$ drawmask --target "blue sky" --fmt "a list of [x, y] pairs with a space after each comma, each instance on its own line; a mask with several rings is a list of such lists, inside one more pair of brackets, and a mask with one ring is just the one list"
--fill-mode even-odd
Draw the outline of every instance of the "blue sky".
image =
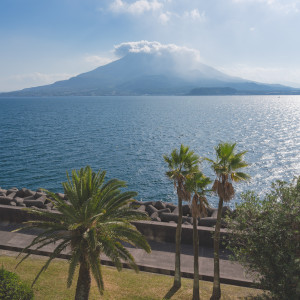
[[126, 43], [143, 41], [156, 42], [163, 46], [171, 44], [184, 54], [187, 48], [195, 52], [201, 61], [231, 75], [268, 83], [281, 83], [300, 87], [300, 0], [150, 0], [0, 0], [0, 91], [7, 91], [46, 84], [73, 76], [109, 62], [119, 57], [119, 51], [115, 51], [115, 46]]

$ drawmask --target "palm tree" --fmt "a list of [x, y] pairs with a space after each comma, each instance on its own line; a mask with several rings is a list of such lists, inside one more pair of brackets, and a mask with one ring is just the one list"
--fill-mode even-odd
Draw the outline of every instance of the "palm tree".
[[[77, 283], [75, 299], [82, 300], [88, 299], [89, 295], [92, 274], [97, 284], [100, 294], [104, 293], [104, 285], [102, 276], [100, 254], [103, 253], [109, 257], [120, 272], [122, 268], [121, 260], [128, 262], [133, 269], [138, 271], [133, 257], [121, 242], [126, 242], [150, 252], [150, 247], [145, 239], [129, 221], [145, 219], [145, 214], [130, 208], [128, 204], [137, 193], [128, 191], [121, 193], [120, 188], [126, 187], [125, 182], [115, 179], [104, 183], [105, 171], [95, 172], [88, 166], [77, 171], [73, 169], [71, 180], [67, 172], [67, 182], [62, 183], [68, 201], [63, 200], [53, 193], [46, 191], [59, 213], [53, 213], [36, 209], [29, 210], [40, 218], [35, 221], [27, 221], [27, 227], [44, 229], [24, 250], [36, 245], [38, 249], [49, 244], [55, 243], [55, 249], [34, 280], [32, 286], [36, 281], [41, 273], [46, 270], [53, 259], [70, 245], [71, 255], [68, 273], [67, 286], [71, 286], [75, 270], [79, 265], [79, 273]], [[31, 254], [27, 254], [19, 263], [25, 259]]]
[[176, 188], [178, 199], [178, 221], [176, 231], [176, 242], [175, 263], [174, 288], [180, 288], [181, 284], [180, 261], [180, 246], [181, 242], [182, 220], [182, 201], [188, 201], [190, 198], [190, 193], [186, 190], [185, 185], [186, 178], [188, 174], [194, 173], [198, 171], [198, 167], [199, 157], [193, 151], [189, 150], [189, 147], [181, 144], [179, 152], [176, 148], [172, 151], [170, 156], [164, 155], [164, 159], [168, 165], [169, 171], [166, 172], [166, 174], [174, 183], [174, 187]]
[[201, 172], [199, 172], [194, 174], [188, 178], [186, 183], [186, 187], [189, 192], [194, 193], [192, 200], [192, 204], [193, 230], [193, 238], [194, 260], [194, 270], [193, 293], [193, 300], [200, 300], [199, 289], [199, 264], [198, 260], [199, 248], [199, 240], [197, 227], [198, 223], [198, 217], [201, 217], [207, 215], [207, 209], [206, 209], [209, 205], [207, 200], [205, 196], [208, 191], [206, 188], [212, 181]]
[[251, 177], [247, 174], [236, 171], [249, 165], [242, 158], [247, 151], [236, 153], [235, 152], [236, 143], [221, 143], [215, 148], [216, 154], [216, 161], [206, 158], [211, 164], [211, 166], [217, 177], [213, 185], [212, 190], [219, 196], [219, 200], [217, 218], [214, 236], [214, 275], [213, 292], [210, 300], [220, 299], [221, 295], [220, 282], [219, 253], [219, 244], [223, 202], [229, 202], [234, 196], [233, 182], [238, 182], [242, 180], [247, 180]]

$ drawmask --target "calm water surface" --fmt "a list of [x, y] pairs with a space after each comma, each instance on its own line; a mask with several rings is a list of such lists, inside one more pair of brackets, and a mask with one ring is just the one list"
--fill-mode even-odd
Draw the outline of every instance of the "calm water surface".
[[[107, 171], [107, 178], [117, 178], [127, 181], [129, 188], [139, 193], [138, 199], [151, 200], [176, 201], [172, 183], [165, 177], [166, 165], [162, 156], [170, 153], [172, 149], [183, 143], [190, 146], [198, 155], [214, 158], [214, 147], [221, 141], [237, 142], [239, 151], [248, 150], [245, 159], [251, 164], [246, 170], [252, 177], [250, 182], [236, 185], [237, 195], [232, 204], [239, 201], [239, 193], [250, 189], [262, 194], [268, 191], [272, 182], [277, 179], [290, 180], [296, 175], [300, 175], [300, 96], [210, 96], [208, 97], [64, 97], [42, 98], [0, 98], [0, 187], [7, 188], [15, 186], [19, 188], [26, 187], [33, 189], [41, 187], [56, 191], [62, 191], [61, 184], [66, 178], [66, 170], [78, 169], [89, 164], [95, 170], [100, 168]], [[208, 165], [203, 162], [203, 171], [213, 178], [213, 174]], [[210, 201], [214, 206], [216, 199], [211, 196]]]

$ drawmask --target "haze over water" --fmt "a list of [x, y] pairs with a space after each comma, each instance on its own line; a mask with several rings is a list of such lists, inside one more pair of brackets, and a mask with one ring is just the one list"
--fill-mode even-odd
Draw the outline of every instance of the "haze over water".
[[[277, 179], [290, 180], [300, 172], [300, 96], [238, 96], [166, 97], [143, 97], [63, 97], [41, 98], [0, 98], [0, 186], [5, 189], [15, 186], [19, 188], [25, 187], [36, 189], [41, 187], [55, 191], [62, 191], [61, 182], [66, 180], [66, 170], [78, 169], [89, 164], [95, 171], [100, 168], [107, 171], [107, 178], [118, 178], [126, 181], [130, 189], [139, 192], [137, 199], [150, 200], [176, 201], [173, 185], [165, 176], [167, 169], [162, 156], [170, 153], [172, 149], [183, 143], [200, 155], [215, 159], [214, 148], [220, 141], [236, 142], [238, 151], [249, 150], [244, 159], [251, 164], [245, 171], [253, 177], [249, 183], [236, 184], [237, 194], [231, 205], [239, 201], [239, 193], [251, 189], [262, 195], [268, 191], [272, 182]], [[201, 165], [204, 173], [214, 179], [213, 173], [206, 162]], [[216, 197], [209, 197], [211, 204], [215, 205]]]

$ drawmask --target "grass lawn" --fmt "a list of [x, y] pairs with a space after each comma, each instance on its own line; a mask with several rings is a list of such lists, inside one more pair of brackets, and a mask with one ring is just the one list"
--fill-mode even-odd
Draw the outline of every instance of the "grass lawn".
[[[132, 270], [124, 269], [120, 272], [111, 267], [104, 266], [102, 268], [105, 286], [105, 291], [103, 296], [99, 295], [95, 282], [92, 282], [92, 286], [90, 295], [90, 299], [111, 299], [146, 300], [163, 299], [171, 287], [173, 282], [173, 277], [142, 272], [136, 273]], [[55, 259], [50, 265], [47, 271], [42, 274], [34, 287], [35, 300], [74, 299], [78, 271], [75, 275], [73, 284], [70, 289], [66, 289], [66, 284], [68, 265], [67, 260]], [[46, 260], [46, 257], [36, 256], [30, 257], [16, 269], [15, 268], [17, 261], [14, 257], [2, 253], [0, 257], [0, 265], [3, 265], [5, 269], [15, 272], [20, 276], [22, 280], [30, 284]], [[259, 290], [228, 285], [222, 285], [222, 299], [253, 299], [252, 297], [263, 293]], [[182, 278], [182, 287], [170, 298], [179, 300], [192, 299], [192, 287], [193, 283], [192, 279], [188, 279]], [[211, 295], [212, 283], [200, 281], [201, 299], [209, 299]]]

